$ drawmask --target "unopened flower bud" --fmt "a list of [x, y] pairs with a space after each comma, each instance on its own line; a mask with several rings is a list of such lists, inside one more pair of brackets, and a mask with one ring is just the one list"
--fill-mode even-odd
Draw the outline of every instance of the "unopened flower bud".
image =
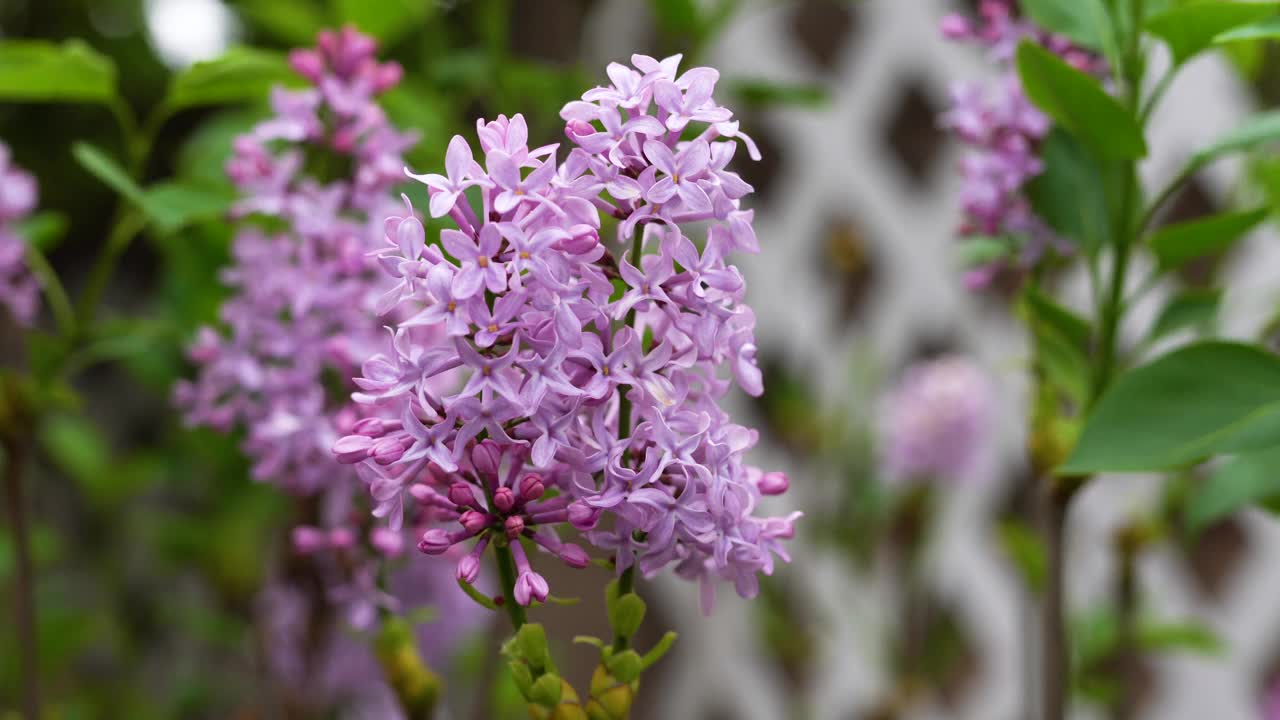
[[373, 444], [370, 453], [376, 463], [383, 465], [390, 465], [400, 460], [403, 456], [406, 449], [401, 439], [394, 437], [384, 437]]
[[522, 516], [511, 516], [506, 519], [504, 526], [506, 535], [509, 539], [514, 540], [519, 537], [526, 527]]
[[379, 438], [386, 434], [388, 428], [386, 423], [381, 418], [371, 417], [362, 419], [355, 423], [351, 429], [351, 434], [366, 436], [372, 438]]
[[583, 531], [590, 530], [595, 527], [599, 517], [600, 511], [585, 504], [579, 501], [575, 501], [567, 507], [568, 519], [571, 525], [577, 529]]
[[505, 513], [510, 511], [515, 506], [515, 497], [509, 487], [499, 487], [494, 493], [493, 498], [495, 507], [501, 512]]
[[479, 532], [489, 525], [489, 519], [485, 514], [475, 510], [469, 510], [461, 514], [459, 520], [460, 524], [468, 531], [474, 533]]
[[373, 529], [370, 535], [370, 545], [378, 552], [387, 557], [397, 557], [404, 551], [404, 539], [402, 534], [385, 527], [378, 527]]
[[305, 555], [324, 549], [327, 545], [326, 534], [320, 529], [310, 526], [298, 526], [291, 531], [291, 543], [297, 553]]
[[437, 493], [430, 487], [423, 483], [413, 483], [408, 489], [410, 496], [417, 502], [421, 504], [426, 504]]
[[437, 555], [441, 554], [447, 551], [453, 544], [448, 532], [440, 528], [433, 528], [425, 531], [418, 545], [419, 551], [426, 554]]
[[498, 472], [501, 456], [501, 452], [497, 445], [490, 440], [485, 440], [475, 446], [471, 455], [472, 463], [480, 474], [484, 476], [495, 476]]
[[578, 569], [587, 567], [590, 563], [590, 558], [584, 549], [575, 544], [567, 543], [560, 547], [558, 554], [561, 560], [571, 567]]
[[332, 449], [336, 456], [337, 462], [345, 464], [353, 464], [361, 462], [369, 457], [374, 440], [368, 436], [360, 435], [349, 435], [337, 440]]
[[335, 528], [329, 532], [328, 542], [332, 548], [344, 550], [354, 547], [356, 540], [355, 535], [350, 528]]
[[523, 499], [528, 502], [534, 501], [540, 498], [545, 492], [545, 487], [541, 477], [535, 474], [531, 474], [525, 476], [520, 483], [520, 494]]
[[599, 236], [597, 230], [589, 225], [578, 225], [570, 228], [571, 236], [558, 241], [553, 246], [568, 253], [575, 255], [587, 253], [596, 247], [599, 243]]
[[757, 486], [760, 492], [764, 495], [774, 496], [783, 494], [789, 489], [789, 480], [787, 475], [782, 472], [766, 472], [760, 479]]
[[451, 502], [461, 507], [468, 507], [474, 505], [475, 501], [475, 497], [472, 488], [469, 484], [462, 482], [455, 482], [450, 485], [448, 492], [448, 497]]
[[457, 579], [464, 581], [470, 584], [474, 583], [478, 577], [480, 569], [480, 561], [478, 557], [472, 554], [468, 554], [460, 559], [457, 565], [456, 574]]
[[294, 71], [314, 83], [320, 83], [325, 69], [323, 60], [316, 51], [307, 49], [296, 49], [291, 52], [289, 58], [289, 64]]

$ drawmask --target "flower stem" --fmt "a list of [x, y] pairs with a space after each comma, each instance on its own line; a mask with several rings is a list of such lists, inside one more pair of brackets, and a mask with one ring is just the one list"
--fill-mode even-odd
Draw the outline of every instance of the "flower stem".
[[514, 630], [518, 631], [527, 622], [526, 609], [516, 601], [515, 594], [516, 575], [513, 556], [508, 544], [494, 543], [494, 551], [500, 579], [502, 586], [504, 601], [503, 605], [507, 612]]
[[1065, 614], [1065, 525], [1071, 495], [1051, 479], [1043, 483], [1041, 517], [1046, 547], [1046, 581], [1041, 609], [1042, 633], [1042, 708], [1044, 720], [1065, 720], [1068, 702], [1070, 663]]
[[1139, 549], [1138, 533], [1132, 526], [1121, 529], [1116, 540], [1116, 551], [1119, 556], [1117, 586], [1117, 646], [1115, 652], [1119, 691], [1116, 696], [1110, 713], [1114, 720], [1132, 720], [1136, 715], [1136, 692], [1141, 679], [1138, 675], [1140, 658], [1137, 640], [1137, 591], [1136, 562]]
[[129, 209], [119, 213], [106, 242], [90, 270], [88, 279], [77, 304], [77, 328], [80, 341], [92, 325], [103, 294], [121, 256], [137, 233], [141, 231], [146, 222], [140, 212]]
[[38, 720], [40, 713], [38, 646], [36, 612], [34, 601], [34, 578], [31, 555], [28, 521], [22, 484], [22, 473], [25, 461], [24, 444], [22, 440], [6, 435], [3, 439], [6, 463], [4, 477], [6, 505], [15, 554], [16, 576], [14, 604], [15, 612], [14, 618], [20, 649], [20, 662], [22, 669], [22, 707], [26, 720]]
[[65, 337], [74, 336], [76, 325], [75, 311], [63, 284], [44, 254], [34, 246], [28, 246], [26, 254], [27, 265], [38, 279], [52, 311], [60, 332]]
[[[618, 579], [618, 596], [620, 597], [633, 592], [635, 568], [634, 563], [621, 573]], [[616, 634], [614, 640], [613, 649], [616, 653], [627, 649], [629, 645], [629, 639], [626, 635]]]

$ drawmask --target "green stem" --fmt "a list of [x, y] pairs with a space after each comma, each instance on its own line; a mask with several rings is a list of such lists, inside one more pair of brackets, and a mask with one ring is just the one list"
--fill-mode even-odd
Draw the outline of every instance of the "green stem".
[[107, 241], [90, 270], [88, 279], [77, 304], [77, 313], [78, 339], [82, 340], [93, 322], [107, 284], [111, 277], [120, 258], [134, 237], [146, 224], [145, 218], [136, 210], [121, 208]]
[[15, 555], [14, 620], [19, 649], [22, 672], [22, 705], [26, 720], [40, 719], [39, 670], [36, 610], [34, 602], [34, 575], [30, 544], [30, 535], [22, 479], [26, 443], [20, 438], [6, 435], [2, 438], [6, 464], [4, 473], [5, 499]]
[[513, 556], [509, 546], [505, 544], [494, 543], [494, 551], [500, 579], [502, 586], [504, 601], [503, 605], [507, 612], [514, 630], [518, 631], [527, 622], [526, 609], [516, 601], [515, 594], [516, 575]]
[[1120, 556], [1117, 583], [1117, 639], [1116, 660], [1118, 668], [1119, 691], [1110, 710], [1113, 720], [1132, 720], [1138, 711], [1136, 705], [1138, 685], [1142, 679], [1138, 676], [1140, 657], [1137, 641], [1137, 615], [1136, 544], [1132, 539], [1134, 532], [1130, 527], [1121, 531], [1117, 544], [1117, 552]]
[[76, 325], [76, 316], [74, 308], [67, 292], [59, 277], [42, 252], [34, 246], [28, 246], [26, 254], [27, 265], [39, 280], [59, 328], [64, 337], [74, 337]]
[[[635, 565], [633, 564], [621, 573], [618, 579], [618, 596], [621, 597], [633, 592], [634, 588]], [[613, 651], [618, 652], [628, 649], [629, 644], [629, 638], [620, 634], [616, 634], [613, 643]]]
[[1173, 197], [1201, 166], [1199, 163], [1189, 163], [1172, 181], [1167, 184], [1149, 205], [1137, 223], [1135, 233], [1139, 236], [1146, 231], [1152, 223], [1160, 209]]
[[[139, 209], [129, 207], [127, 199], [120, 197], [110, 233], [92, 268], [76, 309], [78, 325], [77, 341], [83, 340], [93, 321], [107, 284], [112, 276], [121, 256], [134, 238], [147, 225], [147, 219]], [[110, 106], [123, 135], [130, 177], [141, 184], [155, 139], [170, 115], [170, 109], [164, 104], [156, 106], [149, 115], [143, 127], [139, 128], [133, 112], [123, 100], [117, 100]]]
[[1042, 628], [1043, 714], [1044, 720], [1065, 720], [1069, 701], [1070, 656], [1067, 635], [1065, 607], [1065, 528], [1071, 493], [1050, 478], [1041, 481], [1041, 518], [1046, 547], [1046, 582], [1042, 603]]

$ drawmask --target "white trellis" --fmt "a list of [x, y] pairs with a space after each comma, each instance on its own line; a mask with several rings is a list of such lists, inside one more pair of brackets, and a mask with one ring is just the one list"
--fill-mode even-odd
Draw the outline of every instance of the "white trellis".
[[[855, 352], [889, 366], [900, 362], [918, 335], [947, 329], [997, 376], [1002, 397], [1001, 442], [990, 477], [1011, 477], [1021, 460], [1025, 343], [1013, 320], [965, 292], [954, 268], [954, 240], [957, 147], [947, 146], [929, 183], [911, 185], [884, 140], [883, 130], [908, 77], [941, 107], [950, 82], [991, 72], [975, 50], [946, 43], [936, 34], [937, 20], [952, 5], [941, 0], [866, 0], [854, 4], [859, 25], [830, 73], [814, 70], [786, 29], [792, 5], [768, 0], [748, 0], [707, 57], [724, 75], [827, 83], [832, 98], [826, 107], [771, 111], [769, 117], [782, 158], [770, 204], [757, 212], [762, 254], [743, 261], [761, 342], [808, 371], [824, 395], [849, 391], [849, 354]], [[1162, 617], [1204, 617], [1226, 640], [1226, 653], [1216, 658], [1177, 657], [1158, 662], [1156, 696], [1146, 716], [1166, 720], [1255, 718], [1257, 683], [1280, 638], [1280, 523], [1250, 516], [1246, 524], [1251, 550], [1226, 596], [1212, 603], [1202, 600], [1171, 553], [1153, 553], [1139, 567], [1144, 603]], [[1027, 666], [1028, 601], [994, 544], [989, 525], [1006, 488], [991, 482], [950, 491], [930, 568], [935, 586], [964, 616], [982, 659], [979, 683], [956, 715], [926, 708], [921, 717], [1011, 720], [1025, 717], [1034, 693]], [[858, 577], [830, 550], [796, 546], [796, 562], [784, 571], [820, 624], [814, 669], [801, 703], [816, 718], [852, 718], [876, 703], [886, 688], [882, 633], [897, 604], [877, 577]], [[674, 655], [659, 718], [695, 718], [712, 707], [735, 718], [776, 720], [789, 714], [779, 671], [764, 661], [745, 604], [725, 596], [714, 619], [702, 621], [687, 583], [658, 583], [660, 600], [679, 623], [684, 651]], [[1243, 118], [1251, 102], [1234, 73], [1215, 57], [1195, 61], [1179, 78], [1151, 125], [1153, 154], [1141, 170], [1151, 185], [1171, 176], [1185, 156]], [[1110, 580], [1109, 537], [1134, 509], [1151, 506], [1158, 490], [1151, 478], [1104, 478], [1087, 489], [1072, 512], [1068, 532], [1071, 607], [1083, 608], [1105, 597]], [[867, 232], [880, 268], [864, 326], [837, 333], [835, 290], [820, 277], [817, 246], [830, 217], [852, 215]], [[1248, 335], [1276, 304], [1280, 247], [1268, 230], [1250, 240], [1226, 271], [1235, 285], [1224, 301], [1224, 327], [1229, 334]], [[641, 2], [614, 0], [601, 3], [589, 20], [592, 61], [617, 60], [646, 19]], [[800, 509], [823, 494], [820, 485], [843, 481], [803, 467], [792, 467], [793, 491], [785, 502]], [[1212, 193], [1226, 194], [1230, 166], [1213, 168], [1203, 180]], [[1158, 309], [1158, 292], [1136, 312], [1134, 331]], [[762, 465], [777, 466], [786, 459], [766, 446], [757, 453]]]

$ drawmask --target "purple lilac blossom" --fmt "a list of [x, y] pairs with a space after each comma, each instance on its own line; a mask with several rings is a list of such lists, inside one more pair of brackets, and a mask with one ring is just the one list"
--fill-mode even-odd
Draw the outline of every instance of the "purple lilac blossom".
[[910, 367], [882, 401], [880, 429], [884, 469], [890, 478], [911, 480], [922, 479], [952, 481], [964, 480], [971, 475], [991, 432], [993, 409], [993, 388], [984, 372], [967, 359], [959, 356], [950, 356], [916, 364]]
[[[357, 484], [352, 472], [334, 463], [328, 448], [368, 413], [366, 408], [349, 402], [350, 381], [364, 359], [388, 342], [374, 306], [389, 284], [368, 255], [379, 240], [381, 219], [397, 207], [389, 189], [401, 179], [402, 153], [415, 139], [392, 128], [374, 98], [399, 81], [399, 65], [377, 63], [373, 41], [349, 29], [319, 34], [317, 50], [295, 50], [290, 64], [314, 85], [298, 91], [275, 89], [271, 98], [275, 115], [236, 140], [226, 171], [242, 194], [232, 213], [245, 221], [233, 245], [233, 263], [222, 275], [233, 294], [219, 313], [224, 329], [202, 328], [189, 354], [200, 370], [196, 381], [178, 385], [175, 396], [190, 423], [226, 431], [242, 426], [254, 476], [305, 495], [343, 484]], [[322, 179], [303, 172], [307, 158], [338, 158], [352, 167], [348, 176]], [[284, 222], [284, 230], [269, 230], [252, 220], [264, 217]], [[426, 343], [433, 330], [421, 329]]]
[[[678, 73], [679, 55], [662, 60], [635, 54], [632, 66], [609, 64], [611, 85], [590, 90], [562, 110], [572, 147], [560, 162], [558, 144], [531, 148], [522, 115], [477, 122], [479, 152], [461, 135], [449, 142], [443, 174], [411, 174], [428, 187], [430, 216], [448, 218], [454, 225], [429, 245], [414, 215], [389, 219], [379, 264], [395, 281], [382, 306], [401, 310], [392, 350], [366, 360], [355, 400], [392, 420], [366, 423], [333, 446], [341, 462], [355, 463], [379, 500], [378, 512], [399, 528], [404, 507], [427, 504], [454, 521], [422, 532], [419, 550], [441, 554], [463, 542], [474, 543], [457, 566], [458, 578], [472, 579], [486, 545], [505, 544], [514, 552], [517, 602], [545, 601], [550, 590], [525, 551], [534, 547], [576, 568], [589, 562], [581, 546], [561, 540], [557, 529], [572, 525], [593, 546], [612, 554], [619, 572], [635, 565], [647, 577], [668, 566], [702, 585], [705, 610], [713, 605], [715, 580], [731, 580], [744, 598], [757, 594], [757, 573], [771, 573], [799, 513], [771, 518], [756, 513], [762, 496], [786, 491], [786, 476], [745, 465], [744, 454], [757, 442], [757, 431], [734, 423], [718, 402], [735, 384], [754, 396], [762, 392], [751, 309], [743, 303], [746, 283], [727, 257], [734, 251], [758, 252], [752, 213], [739, 203], [753, 188], [727, 167], [741, 144], [754, 159], [759, 152], [729, 111], [712, 100], [718, 72], [705, 66]], [[427, 346], [412, 336], [416, 326], [444, 323], [451, 342]], [[452, 370], [466, 378], [459, 388], [442, 392], [435, 378]], [[601, 213], [618, 220], [615, 241], [600, 239]], [[705, 227], [705, 241], [697, 243], [685, 233]], [[626, 256], [633, 243], [642, 257]]]
[[32, 212], [37, 202], [37, 185], [33, 176], [12, 164], [10, 150], [7, 145], [0, 143], [0, 304], [19, 326], [28, 327], [34, 322], [39, 305], [40, 285], [26, 264], [26, 243], [17, 230], [16, 225]]
[[[241, 428], [254, 476], [300, 496], [299, 508], [317, 508], [309, 522], [292, 530], [293, 551], [304, 556], [327, 590], [326, 601], [348, 626], [366, 630], [376, 625], [380, 611], [402, 612], [415, 594], [454, 584], [437, 571], [412, 570], [427, 587], [408, 587], [393, 574], [390, 590], [378, 583], [379, 570], [414, 544], [409, 529], [374, 527], [366, 508], [384, 500], [375, 486], [372, 499], [358, 472], [334, 459], [330, 448], [341, 436], [383, 423], [378, 408], [350, 401], [361, 362], [391, 343], [378, 302], [394, 286], [371, 254], [380, 244], [384, 219], [399, 208], [391, 187], [404, 180], [402, 153], [416, 138], [391, 126], [375, 98], [396, 84], [402, 74], [397, 64], [376, 62], [374, 42], [350, 28], [319, 33], [316, 50], [296, 50], [290, 64], [313, 85], [298, 92], [276, 88], [271, 96], [275, 114], [236, 140], [226, 170], [242, 196], [232, 214], [243, 222], [232, 246], [233, 264], [222, 273], [233, 294], [220, 311], [223, 329], [202, 328], [188, 353], [200, 371], [195, 381], [178, 385], [175, 396], [189, 423], [226, 431]], [[443, 328], [420, 324], [405, 332], [403, 341], [430, 348], [444, 340]], [[407, 512], [413, 522], [432, 522], [431, 508], [423, 506]], [[304, 167], [347, 167], [335, 177], [319, 177]], [[434, 379], [436, 392], [452, 386], [454, 380], [447, 372]], [[466, 628], [465, 615], [459, 615], [458, 628]]]
[[1025, 39], [1033, 40], [1062, 57], [1070, 64], [1086, 72], [1100, 74], [1106, 69], [1102, 59], [1017, 16], [1015, 0], [982, 0], [977, 21], [958, 14], [948, 15], [940, 26], [946, 39], [983, 46], [1001, 75], [996, 82], [959, 82], [951, 90], [952, 107], [942, 115], [941, 123], [971, 150], [960, 161], [962, 221], [959, 230], [961, 236], [1002, 237], [1020, 240], [1021, 248], [1014, 257], [1001, 257], [969, 270], [965, 282], [972, 290], [988, 287], [1003, 270], [1030, 266], [1036, 263], [1050, 247], [1062, 245], [1045, 223], [1035, 215], [1023, 191], [1027, 183], [1044, 171], [1038, 148], [1051, 129], [1051, 121], [1027, 100], [1013, 65], [1016, 46]]

